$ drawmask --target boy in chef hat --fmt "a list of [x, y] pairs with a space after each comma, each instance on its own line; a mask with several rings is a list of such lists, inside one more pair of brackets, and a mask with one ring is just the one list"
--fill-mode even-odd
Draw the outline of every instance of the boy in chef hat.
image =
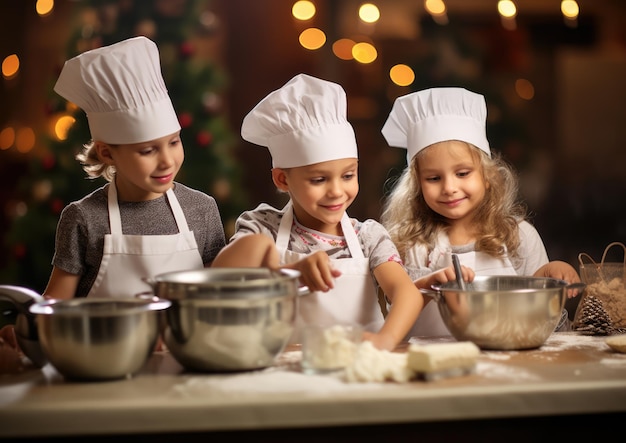
[[[85, 197], [65, 207], [58, 223], [52, 273], [44, 295], [55, 298], [95, 296], [131, 296], [149, 289], [143, 279], [160, 273], [197, 268], [210, 265], [225, 245], [225, 235], [215, 198], [174, 181], [185, 159], [178, 119], [162, 77], [158, 49], [154, 42], [141, 36], [86, 52], [66, 61], [54, 89], [58, 93], [84, 110], [87, 116], [92, 139], [77, 157], [90, 178], [103, 177], [109, 182]], [[229, 265], [233, 257], [227, 255], [220, 265]]]
[[[474, 270], [477, 275], [515, 275], [546, 276], [574, 282], [580, 281], [575, 269], [567, 263], [558, 261], [549, 262], [545, 247], [537, 231], [526, 219], [525, 207], [518, 199], [518, 184], [513, 169], [490, 150], [486, 134], [487, 105], [483, 96], [465, 89], [452, 87], [427, 89], [397, 98], [381, 132], [390, 146], [407, 149], [407, 165], [385, 202], [382, 221], [398, 248], [411, 277], [418, 279], [451, 264], [451, 254], [456, 252], [462, 264]], [[430, 336], [449, 335], [435, 304], [430, 302], [411, 330], [411, 334]], [[569, 323], [564, 310], [560, 327], [567, 329]]]
[[[243, 120], [241, 134], [245, 140], [267, 148], [272, 156], [272, 180], [279, 190], [288, 194], [290, 198], [284, 208], [278, 209], [263, 203], [253, 210], [245, 212], [236, 221], [236, 232], [230, 241], [255, 233], [262, 233], [275, 241], [282, 265], [300, 270], [302, 283], [308, 286], [312, 293], [300, 298], [297, 331], [292, 340], [299, 341], [301, 328], [308, 324], [358, 323], [374, 331], [365, 335], [380, 349], [392, 349], [403, 339], [424, 305], [422, 295], [408, 276], [398, 256], [397, 250], [385, 229], [375, 220], [360, 221], [348, 217], [346, 211], [358, 194], [358, 154], [354, 130], [346, 118], [347, 105], [345, 92], [339, 85], [304, 74], [299, 74], [260, 101]], [[378, 302], [377, 283], [391, 302], [391, 308], [385, 320]], [[455, 278], [451, 268], [448, 278]]]

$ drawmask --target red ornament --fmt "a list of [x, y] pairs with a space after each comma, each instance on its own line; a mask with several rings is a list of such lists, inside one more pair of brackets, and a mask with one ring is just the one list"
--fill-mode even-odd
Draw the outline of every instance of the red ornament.
[[56, 108], [55, 104], [51, 101], [47, 101], [44, 105], [44, 111], [47, 116], [49, 116], [53, 114]]
[[14, 250], [13, 251], [14, 255], [17, 259], [21, 259], [25, 257], [26, 255], [26, 247], [23, 243], [19, 243], [14, 246]]
[[52, 170], [56, 163], [56, 159], [55, 158], [52, 154], [48, 154], [43, 157], [42, 162], [42, 167], [46, 170]]
[[51, 208], [52, 212], [56, 215], [59, 215], [62, 211], [64, 207], [64, 204], [62, 200], [58, 198], [52, 200], [51, 204]]
[[201, 131], [197, 134], [196, 139], [196, 141], [199, 146], [204, 147], [208, 146], [212, 141], [213, 137], [211, 133], [207, 131]]
[[179, 51], [181, 58], [185, 59], [190, 57], [193, 55], [194, 51], [193, 45], [189, 42], [184, 42], [179, 46]]
[[193, 119], [190, 113], [184, 112], [186, 113], [181, 113], [179, 116], [179, 124], [180, 124], [182, 128], [186, 128], [190, 126], [192, 123]]

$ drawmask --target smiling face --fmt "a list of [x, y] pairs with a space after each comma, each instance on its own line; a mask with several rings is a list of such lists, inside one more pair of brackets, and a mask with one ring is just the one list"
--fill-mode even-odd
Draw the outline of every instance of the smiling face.
[[272, 175], [275, 185], [281, 190], [289, 193], [293, 203], [294, 212], [299, 223], [311, 229], [333, 235], [341, 235], [340, 222], [345, 212], [355, 199], [359, 191], [358, 176], [358, 160], [354, 158], [347, 158], [287, 169], [273, 168]]
[[474, 213], [484, 199], [487, 187], [486, 181], [484, 179], [478, 156], [473, 152], [473, 148], [466, 143], [458, 141], [446, 141], [432, 145], [425, 149], [419, 154], [418, 163], [420, 184], [425, 201], [430, 208], [447, 219], [452, 226], [462, 224], [469, 227], [472, 222]]
[[150, 141], [139, 143], [113, 146], [100, 142], [96, 142], [99, 158], [104, 162], [114, 166], [116, 170], [115, 182], [120, 200], [129, 201], [144, 201], [158, 198], [170, 188], [184, 161], [184, 151], [179, 132], [170, 135]]

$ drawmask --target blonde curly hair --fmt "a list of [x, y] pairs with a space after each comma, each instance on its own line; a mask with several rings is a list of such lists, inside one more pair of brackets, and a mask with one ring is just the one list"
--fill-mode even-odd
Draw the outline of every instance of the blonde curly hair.
[[[520, 242], [518, 228], [518, 223], [527, 217], [527, 208], [518, 198], [518, 184], [517, 177], [512, 168], [499, 155], [492, 153], [491, 157], [475, 146], [464, 142], [470, 150], [475, 164], [478, 165], [484, 181], [489, 184], [485, 193], [485, 197], [477, 209], [474, 219], [476, 234], [476, 249], [494, 256], [502, 256], [508, 253], [509, 257], [517, 257]], [[449, 226], [447, 219], [434, 211], [427, 205], [422, 193], [419, 174], [419, 162], [423, 150], [413, 157], [410, 163], [395, 182], [390, 183], [393, 187], [384, 201], [381, 222], [389, 232], [404, 260], [408, 251], [416, 244], [424, 244], [433, 249], [438, 234], [447, 230]]]
[[[116, 171], [114, 166], [103, 163], [100, 159], [96, 148], [95, 147], [96, 144], [93, 140], [83, 145], [82, 150], [75, 157], [81, 164], [89, 179], [95, 179], [101, 177], [105, 178], [109, 182], [113, 181]], [[117, 145], [109, 145], [114, 147]]]

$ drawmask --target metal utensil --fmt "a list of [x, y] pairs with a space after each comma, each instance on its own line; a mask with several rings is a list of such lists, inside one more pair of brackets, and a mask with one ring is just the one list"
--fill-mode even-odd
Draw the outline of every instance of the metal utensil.
[[462, 290], [466, 290], [466, 287], [465, 282], [463, 279], [461, 267], [459, 259], [457, 254], [453, 253], [452, 256], [452, 260], [455, 272], [457, 283], [460, 289]]

